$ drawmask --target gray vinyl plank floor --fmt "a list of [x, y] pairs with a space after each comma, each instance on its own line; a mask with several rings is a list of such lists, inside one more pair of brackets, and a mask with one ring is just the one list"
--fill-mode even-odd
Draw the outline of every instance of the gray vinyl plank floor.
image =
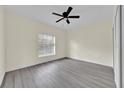
[[63, 59], [61, 60], [52, 61], [50, 62], [41, 64], [34, 66], [21, 69], [9, 72], [6, 73], [4, 80], [2, 84], [2, 88], [115, 88], [116, 86], [114, 80], [114, 75], [113, 68], [101, 65], [91, 63], [82, 61], [79, 61], [71, 59]]

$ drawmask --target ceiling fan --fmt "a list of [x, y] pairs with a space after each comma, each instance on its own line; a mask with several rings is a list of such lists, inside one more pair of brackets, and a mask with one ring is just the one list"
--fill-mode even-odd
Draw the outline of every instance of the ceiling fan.
[[52, 14], [62, 17], [62, 18], [56, 21], [56, 23], [66, 18], [67, 25], [68, 24], [70, 24], [69, 18], [80, 18], [80, 16], [69, 16], [69, 15], [73, 8], [72, 7], [68, 7], [68, 8], [67, 12], [63, 12], [62, 14], [55, 13], [53, 12]]

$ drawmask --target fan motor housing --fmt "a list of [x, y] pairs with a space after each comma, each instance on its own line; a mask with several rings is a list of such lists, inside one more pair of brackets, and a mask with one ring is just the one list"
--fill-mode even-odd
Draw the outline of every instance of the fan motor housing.
[[65, 18], [67, 18], [67, 12], [63, 12], [64, 19]]

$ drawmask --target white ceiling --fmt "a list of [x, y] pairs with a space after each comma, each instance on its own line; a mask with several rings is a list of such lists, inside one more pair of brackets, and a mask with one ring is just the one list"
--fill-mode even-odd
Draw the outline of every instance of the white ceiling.
[[[48, 24], [53, 26], [58, 27], [62, 29], [72, 29], [82, 27], [80, 26], [85, 25], [93, 23], [100, 20], [110, 20], [108, 19], [112, 20], [113, 16], [113, 12], [114, 6], [108, 5], [9, 5], [11, 6], [7, 6], [7, 10], [13, 12], [14, 12], [22, 16], [24, 16], [30, 18], [34, 20], [39, 21], [43, 23]], [[56, 23], [56, 19], [57, 21], [60, 17], [53, 15], [52, 16], [52, 12], [60, 13], [60, 14], [66, 11], [67, 11], [67, 10], [69, 6], [73, 7], [73, 9], [70, 14], [71, 15], [80, 15], [80, 18], [78, 19], [70, 19], [70, 22], [72, 23], [68, 24], [64, 21], [66, 20], [63, 20], [58, 23]]]

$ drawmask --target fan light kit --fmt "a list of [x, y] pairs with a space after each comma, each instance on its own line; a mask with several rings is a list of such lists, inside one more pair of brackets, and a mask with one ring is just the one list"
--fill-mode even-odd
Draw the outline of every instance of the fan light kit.
[[55, 13], [53, 12], [52, 14], [62, 17], [62, 18], [56, 21], [56, 23], [66, 18], [67, 25], [68, 24], [70, 24], [69, 18], [80, 18], [80, 16], [69, 16], [69, 15], [73, 8], [71, 7], [69, 7], [67, 11], [68, 12], [64, 12], [61, 14]]

